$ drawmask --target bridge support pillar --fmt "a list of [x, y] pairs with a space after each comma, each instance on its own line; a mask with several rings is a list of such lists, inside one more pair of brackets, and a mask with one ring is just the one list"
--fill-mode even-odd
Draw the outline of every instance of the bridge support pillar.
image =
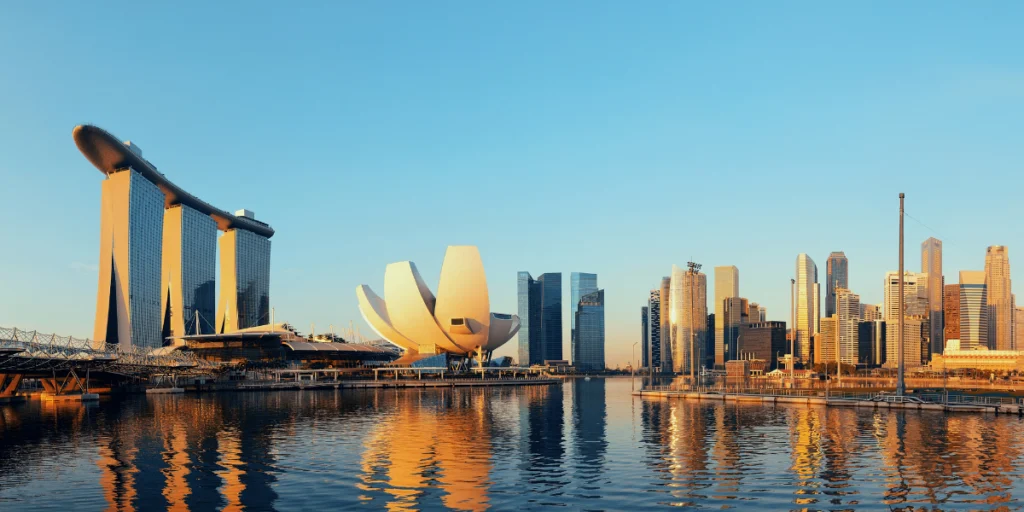
[[22, 379], [23, 375], [21, 374], [0, 374], [0, 398], [10, 398], [14, 395]]
[[53, 378], [44, 378], [40, 380], [46, 394], [53, 396], [80, 394], [90, 394], [88, 383], [89, 382], [88, 373], [85, 379], [80, 378], [73, 368], [62, 377], [58, 377], [55, 373]]

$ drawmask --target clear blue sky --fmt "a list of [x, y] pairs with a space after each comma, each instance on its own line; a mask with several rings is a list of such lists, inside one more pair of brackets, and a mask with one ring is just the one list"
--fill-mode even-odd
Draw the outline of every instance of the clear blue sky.
[[[0, 324], [90, 336], [94, 312], [101, 175], [79, 154], [70, 137], [74, 125], [91, 122], [140, 145], [150, 159], [176, 183], [223, 209], [248, 208], [274, 226], [271, 294], [278, 318], [302, 326], [359, 323], [354, 288], [364, 282], [382, 293], [384, 266], [392, 261], [413, 260], [433, 287], [447, 244], [478, 244], [487, 270], [493, 310], [516, 312], [515, 271], [563, 272], [567, 307], [570, 271], [596, 272], [606, 292], [608, 363], [624, 364], [639, 333], [640, 306], [672, 264], [738, 265], [742, 295], [766, 305], [771, 319], [788, 320], [790, 278], [797, 253], [809, 252], [823, 273], [828, 252], [843, 249], [850, 258], [851, 287], [867, 302], [881, 302], [883, 274], [896, 268], [897, 193], [907, 192], [907, 211], [944, 239], [946, 281], [956, 282], [959, 269], [981, 269], [987, 244], [1009, 245], [1013, 269], [1019, 267], [1024, 118], [1024, 4], [1017, 2], [706, 2], [463, 2], [185, 3], [161, 7], [142, 2], [15, 2], [0, 7], [0, 241]], [[933, 232], [907, 219], [907, 269], [919, 269], [919, 243]], [[501, 353], [514, 354], [515, 339]]]

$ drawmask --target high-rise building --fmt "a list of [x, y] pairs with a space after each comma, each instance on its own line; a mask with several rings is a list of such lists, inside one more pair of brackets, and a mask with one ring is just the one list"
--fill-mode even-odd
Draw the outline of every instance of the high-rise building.
[[833, 316], [820, 319], [820, 331], [815, 337], [814, 364], [834, 365], [837, 360], [837, 353], [838, 337], [837, 326], [838, 320], [837, 315], [831, 315]]
[[576, 335], [575, 318], [579, 302], [583, 296], [597, 291], [597, 275], [589, 273], [572, 272], [570, 276], [571, 300], [570, 309], [570, 347], [574, 363], [578, 356], [577, 339]]
[[921, 244], [921, 272], [928, 275], [927, 286], [927, 293], [930, 339], [930, 353], [941, 353], [944, 345], [943, 327], [944, 323], [943, 318], [944, 311], [943, 302], [942, 242], [932, 236]]
[[[719, 343], [722, 346], [726, 361], [738, 359], [737, 344], [740, 328], [749, 318], [747, 300], [739, 297], [730, 297], [723, 300], [723, 310], [722, 314], [723, 320], [719, 320], [717, 312], [715, 315], [716, 321], [716, 326], [724, 324], [723, 335], [725, 338], [725, 344]], [[716, 339], [718, 334], [716, 331]]]
[[[906, 368], [918, 367], [921, 363], [921, 346], [922, 334], [920, 330], [923, 318], [927, 311], [926, 275], [904, 271], [904, 362]], [[894, 367], [898, 364], [899, 280], [899, 272], [888, 272], [885, 277], [884, 290], [884, 317], [886, 321], [886, 365]], [[916, 325], [916, 329], [910, 326]]]
[[1024, 344], [1024, 318], [1024, 307], [1016, 306], [1014, 312], [1014, 329], [1015, 339], [1014, 343], [1015, 345], [1014, 349], [1019, 351]]
[[812, 362], [811, 341], [812, 336], [818, 331], [817, 324], [820, 314], [818, 294], [817, 268], [813, 260], [806, 254], [799, 254], [796, 263], [796, 332], [795, 345], [796, 357], [807, 366]]
[[860, 307], [860, 315], [862, 321], [867, 321], [882, 320], [882, 305], [866, 304], [862, 303]]
[[659, 291], [659, 306], [660, 312], [659, 317], [661, 323], [659, 344], [661, 365], [661, 371], [665, 373], [673, 372], [671, 344], [672, 332], [670, 317], [670, 299], [671, 277], [663, 277], [661, 283]]
[[661, 356], [662, 350], [661, 335], [662, 331], [661, 312], [661, 296], [659, 289], [654, 289], [650, 291], [648, 303], [648, 317], [647, 321], [648, 331], [647, 348], [645, 352], [648, 363], [647, 368], [651, 371], [660, 372], [662, 363]]
[[[641, 361], [640, 368], [648, 368], [650, 363], [649, 360], [649, 353], [650, 349], [649, 345], [650, 341], [649, 320], [649, 306], [643, 306], [641, 310]], [[635, 360], [630, 362], [631, 367], [635, 364]]]
[[861, 321], [858, 325], [858, 358], [859, 364], [864, 364], [870, 367], [878, 367], [885, 363], [885, 358], [886, 354], [885, 347], [885, 335], [886, 324], [884, 320], [877, 319], [875, 320]]
[[716, 323], [715, 314], [712, 313], [707, 316], [707, 321], [705, 331], [704, 356], [703, 365], [708, 368], [715, 368], [715, 355], [717, 346], [715, 338], [715, 329]]
[[995, 350], [1012, 350], [1013, 310], [1010, 271], [1010, 266], [1007, 247], [995, 245], [987, 248], [985, 263], [985, 273], [987, 292], [988, 318], [988, 348]]
[[518, 272], [518, 308], [520, 321], [519, 340], [519, 361], [522, 366], [541, 364], [546, 360], [562, 360], [562, 315], [561, 292], [561, 273], [544, 273], [534, 280], [528, 272]]
[[842, 364], [855, 365], [859, 362], [858, 354], [859, 348], [860, 297], [845, 288], [837, 288], [834, 292], [838, 306], [836, 312], [839, 356]]
[[766, 361], [770, 371], [779, 367], [779, 357], [788, 354], [788, 344], [786, 340], [786, 322], [769, 321], [765, 322], [749, 322], [741, 327], [738, 349], [738, 359], [760, 359]]
[[124, 169], [109, 174], [102, 184], [99, 280], [93, 338], [126, 348], [133, 346], [155, 348], [163, 346], [161, 335], [161, 265], [165, 196], [158, 186], [133, 169]]
[[605, 369], [605, 326], [604, 307], [605, 303], [604, 290], [598, 290], [581, 296], [576, 312], [577, 345], [573, 363], [576, 368], [583, 371], [601, 371]]
[[989, 312], [986, 279], [986, 273], [982, 271], [960, 271], [959, 276], [960, 281], [959, 310], [959, 328], [960, 350], [970, 350], [988, 347], [989, 333]]
[[831, 252], [826, 263], [826, 275], [827, 273], [825, 316], [829, 317], [836, 313], [836, 288], [848, 289], [848, 260], [843, 251]]
[[766, 322], [766, 307], [754, 302], [749, 302], [749, 323], [755, 323]]
[[727, 299], [739, 296], [739, 283], [738, 268], [734, 266], [716, 266], [714, 270], [715, 292], [714, 300], [715, 330], [714, 334], [715, 344], [714, 359], [716, 367], [724, 368], [724, 362], [730, 359], [727, 355], [727, 348], [734, 339], [730, 337], [727, 328], [727, 318], [724, 312], [724, 304]]
[[214, 334], [216, 327], [216, 306], [217, 224], [211, 217], [187, 205], [178, 204], [164, 210], [162, 254], [161, 307], [163, 321], [162, 330], [162, 339], [190, 334]]
[[952, 340], [960, 340], [960, 284], [943, 285], [943, 307], [944, 311], [943, 316], [944, 325], [943, 336], [943, 350], [945, 347], [945, 342]]
[[217, 308], [218, 332], [223, 333], [270, 323], [269, 284], [271, 243], [267, 237], [246, 230], [232, 229], [224, 233], [219, 240], [221, 267], [221, 293]]
[[673, 371], [677, 373], [690, 373], [692, 369], [699, 372], [699, 362], [704, 360], [703, 348], [705, 343], [707, 316], [706, 275], [702, 273], [692, 273], [674, 265], [672, 271], [670, 297], [670, 320], [672, 327], [672, 357]]

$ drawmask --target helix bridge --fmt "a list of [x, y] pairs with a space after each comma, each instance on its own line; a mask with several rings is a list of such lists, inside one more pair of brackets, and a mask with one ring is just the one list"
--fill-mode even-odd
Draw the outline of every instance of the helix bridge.
[[127, 382], [141, 383], [160, 376], [191, 376], [210, 375], [221, 372], [222, 366], [198, 358], [190, 352], [175, 350], [169, 347], [154, 349], [111, 345], [93, 340], [43, 333], [11, 327], [0, 327], [0, 398], [13, 395], [23, 379], [38, 379], [46, 392], [56, 394], [75, 392], [88, 392], [90, 382], [102, 382], [110, 386]]

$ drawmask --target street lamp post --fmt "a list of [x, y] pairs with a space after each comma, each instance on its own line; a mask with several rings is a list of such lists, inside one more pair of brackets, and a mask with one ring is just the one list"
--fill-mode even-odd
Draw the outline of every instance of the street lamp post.
[[632, 346], [632, 355], [630, 367], [631, 369], [631, 390], [635, 390], [635, 373], [634, 362], [636, 362], [635, 353], [635, 349], [638, 342], [634, 342]]

